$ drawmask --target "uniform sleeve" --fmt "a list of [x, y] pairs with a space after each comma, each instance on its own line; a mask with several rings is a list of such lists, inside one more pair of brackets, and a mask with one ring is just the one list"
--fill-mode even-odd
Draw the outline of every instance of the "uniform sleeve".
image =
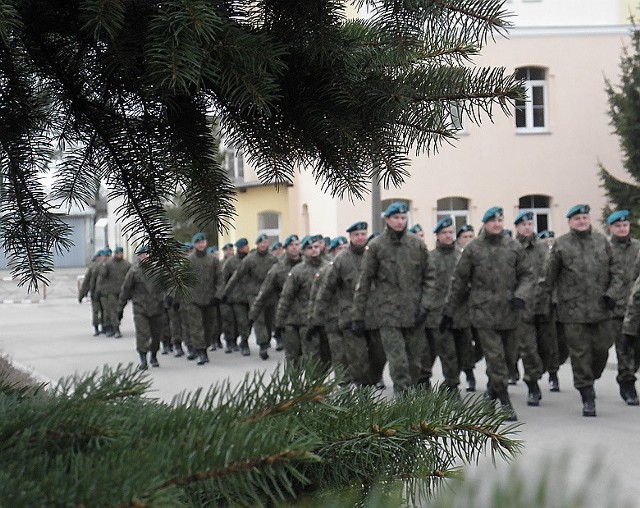
[[514, 292], [514, 297], [521, 299], [526, 302], [529, 302], [533, 290], [534, 284], [533, 268], [523, 248], [520, 246], [517, 250], [517, 255], [516, 274], [517, 286]]
[[609, 285], [605, 293], [606, 295], [610, 297], [615, 301], [619, 300], [621, 298], [625, 298], [625, 290], [624, 268], [622, 265], [621, 259], [613, 254], [613, 250], [608, 240], [605, 240], [605, 245], [609, 258]]
[[467, 299], [469, 290], [472, 271], [472, 249], [468, 247], [463, 251], [457, 264], [452, 277], [444, 306], [443, 315], [453, 317], [456, 311], [462, 304]]
[[120, 289], [119, 296], [119, 308], [123, 309], [131, 298], [134, 285], [134, 279], [135, 271], [130, 269], [127, 273]]
[[436, 286], [435, 267], [432, 259], [431, 258], [425, 245], [421, 243], [422, 269], [422, 279], [421, 300], [420, 304], [422, 308], [432, 310], [437, 307], [436, 300]]
[[639, 334], [640, 324], [640, 276], [636, 278], [634, 283], [628, 300], [623, 323], [622, 333], [626, 335], [636, 336]]
[[219, 259], [215, 257], [213, 258], [214, 262], [213, 264], [214, 270], [214, 298], [221, 299], [222, 297], [224, 288], [223, 281], [222, 271]]
[[296, 292], [296, 282], [294, 274], [293, 275], [290, 271], [285, 281], [280, 297], [277, 308], [275, 321], [277, 329], [284, 326], [286, 319], [290, 311]]
[[275, 263], [269, 270], [264, 280], [261, 285], [258, 293], [251, 306], [249, 313], [249, 318], [255, 322], [263, 310], [266, 303], [276, 292], [276, 286], [275, 281], [277, 270], [277, 266]]
[[95, 290], [97, 292], [101, 292], [104, 282], [106, 279], [108, 275], [108, 268], [106, 262], [99, 267], [96, 281]]
[[91, 266], [87, 270], [83, 279], [80, 290], [79, 297], [84, 298], [88, 293], [90, 289], [92, 276], [92, 272], [95, 267]]
[[311, 302], [310, 317], [310, 321], [311, 325], [320, 325], [326, 322], [327, 312], [327, 308], [331, 299], [336, 297], [336, 293], [338, 284], [339, 264], [337, 261], [329, 265], [318, 282], [318, 286], [316, 296]]
[[378, 271], [379, 263], [376, 252], [375, 242], [370, 246], [366, 247], [362, 262], [362, 268], [355, 287], [353, 317], [353, 321], [365, 321], [366, 304], [369, 298], [372, 283]]
[[231, 277], [229, 278], [224, 287], [223, 291], [223, 295], [228, 296], [236, 285], [241, 281], [245, 274], [249, 272], [249, 258], [247, 255], [242, 261]]
[[553, 245], [543, 266], [541, 276], [538, 282], [536, 295], [537, 299], [535, 303], [535, 314], [548, 315], [551, 305], [553, 292], [562, 266], [562, 255], [557, 243]]

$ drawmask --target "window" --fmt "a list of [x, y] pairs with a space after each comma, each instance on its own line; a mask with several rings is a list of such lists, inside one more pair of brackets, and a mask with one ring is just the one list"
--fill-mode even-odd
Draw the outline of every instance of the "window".
[[270, 243], [272, 243], [279, 240], [280, 234], [280, 213], [271, 211], [266, 211], [258, 214], [258, 235], [265, 233], [267, 235]]
[[225, 167], [229, 177], [232, 182], [244, 182], [244, 160], [242, 152], [231, 145], [228, 146], [224, 147], [223, 152], [225, 160]]
[[464, 117], [464, 109], [462, 105], [458, 103], [452, 103], [449, 107], [449, 119], [450, 123], [449, 127], [455, 131], [460, 132], [465, 132], [463, 117]]
[[546, 69], [539, 67], [524, 67], [516, 69], [515, 77], [524, 81], [527, 99], [525, 100], [517, 100], [515, 104], [515, 110], [516, 130], [523, 132], [547, 131], [547, 115], [546, 106], [547, 102]]
[[465, 224], [470, 223], [469, 206], [469, 199], [462, 197], [445, 197], [437, 201], [437, 216], [436, 221], [438, 221], [449, 216], [453, 218], [454, 226], [456, 231]]
[[550, 218], [550, 197], [543, 195], [528, 195], [520, 197], [519, 201], [519, 210], [530, 210], [535, 213], [534, 222], [536, 232], [545, 231], [543, 230], [551, 229]]

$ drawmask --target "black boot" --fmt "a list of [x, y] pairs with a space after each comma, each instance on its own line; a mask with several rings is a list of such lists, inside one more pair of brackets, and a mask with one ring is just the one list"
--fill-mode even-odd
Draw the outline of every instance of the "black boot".
[[106, 334], [106, 327], [103, 325], [101, 325], [99, 333], [102, 334]]
[[503, 409], [508, 415], [505, 421], [514, 422], [518, 420], [517, 416], [514, 410], [507, 392], [504, 392], [498, 396], [498, 398]]
[[180, 343], [176, 343], [174, 346], [174, 350], [175, 352], [174, 356], [177, 358], [184, 356], [184, 351]]
[[541, 399], [541, 392], [537, 381], [525, 381], [528, 387], [527, 404], [529, 406], [539, 406], [539, 402]]
[[209, 360], [206, 349], [201, 349], [197, 351], [198, 361], [197, 360], [197, 365], [204, 365], [204, 364], [209, 362]]
[[121, 338], [122, 336], [122, 335], [119, 329], [119, 326], [115, 326], [117, 327], [114, 327], [114, 331], [113, 336], [115, 338]]
[[98, 326], [94, 326], [94, 332], [93, 336], [95, 337], [100, 335], [101, 332], [100, 331]]
[[620, 382], [620, 394], [623, 399], [628, 405], [632, 406], [636, 406], [640, 405], [637, 392], [635, 387], [635, 383], [632, 379], [631, 381]]
[[261, 359], [266, 360], [269, 358], [268, 351], [268, 345], [260, 345], [260, 348], [259, 355]]
[[213, 351], [212, 352], [217, 350], [217, 346], [215, 342], [211, 344], [209, 348], [209, 351]]
[[223, 349], [223, 345], [219, 336], [215, 340], [215, 345], [217, 349]]
[[139, 370], [146, 370], [148, 369], [147, 358], [147, 353], [145, 352], [138, 351], [140, 360], [140, 363], [138, 367]]
[[248, 344], [248, 340], [243, 338], [240, 344], [240, 348], [242, 356], [249, 356], [250, 354], [250, 349]]
[[151, 352], [150, 357], [150, 362], [149, 362], [152, 367], [158, 367], [160, 366], [157, 359], [157, 352]]
[[487, 385], [487, 389], [484, 395], [484, 397], [490, 400], [496, 400], [497, 396], [497, 395], [490, 382], [488, 382]]
[[162, 341], [161, 346], [161, 354], [164, 355], [168, 355], [169, 353], [169, 342], [167, 341]]
[[550, 391], [553, 392], [560, 392], [559, 383], [557, 373], [550, 373], [549, 376]]
[[469, 392], [475, 392], [476, 390], [476, 380], [472, 369], [465, 369], [464, 372], [466, 376], [467, 384], [468, 385], [466, 391]]
[[186, 355], [187, 360], [194, 360], [196, 359], [198, 355], [197, 351], [192, 348], [192, 346], [188, 345], [187, 346], [187, 357]]
[[105, 329], [105, 335], [108, 337], [113, 337], [115, 332], [114, 332], [113, 328], [109, 325], [108, 325], [104, 327]]
[[226, 345], [225, 352], [227, 354], [229, 354], [233, 352], [233, 349], [231, 341], [226, 341]]
[[583, 404], [583, 408], [582, 413], [584, 417], [596, 417], [595, 392], [593, 386], [589, 387], [584, 387], [579, 389], [582, 399]]

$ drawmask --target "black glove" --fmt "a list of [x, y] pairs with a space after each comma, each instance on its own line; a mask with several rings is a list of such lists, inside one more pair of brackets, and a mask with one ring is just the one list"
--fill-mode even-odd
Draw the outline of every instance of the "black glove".
[[627, 354], [635, 349], [635, 337], [631, 335], [625, 334], [624, 333], [622, 341], [622, 345], [623, 353]]
[[173, 308], [175, 311], [179, 311], [180, 307], [180, 303], [176, 301], [175, 300], [173, 304]]
[[510, 300], [511, 307], [514, 309], [521, 310], [525, 309], [525, 302], [522, 298], [515, 297]]
[[444, 332], [452, 329], [453, 325], [453, 319], [452, 317], [447, 315], [443, 315], [439, 325], [439, 329], [440, 333], [444, 333]]
[[121, 321], [123, 317], [123, 309], [119, 309], [118, 312], [117, 316], [119, 321]]
[[615, 309], [616, 305], [616, 303], [614, 299], [607, 295], [603, 295], [602, 297], [602, 301], [605, 307], [610, 311]]
[[365, 334], [365, 322], [360, 320], [355, 320], [357, 321], [353, 321], [351, 326], [351, 330], [354, 335], [358, 337], [363, 337]]
[[81, 296], [78, 297], [78, 302], [81, 304], [83, 300], [83, 297]]
[[428, 313], [428, 310], [422, 307], [419, 307], [414, 314], [415, 324], [416, 327], [421, 326], [426, 321]]
[[171, 295], [167, 295], [164, 299], [164, 307], [166, 310], [170, 309], [173, 305], [174, 301], [173, 297]]
[[305, 339], [308, 343], [312, 341], [314, 336], [320, 333], [320, 331], [322, 327], [317, 325], [316, 325], [309, 327], [305, 335]]

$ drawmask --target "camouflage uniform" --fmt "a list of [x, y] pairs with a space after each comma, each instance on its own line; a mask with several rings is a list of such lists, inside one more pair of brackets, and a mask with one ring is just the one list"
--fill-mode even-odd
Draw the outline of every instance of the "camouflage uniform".
[[79, 295], [79, 300], [81, 300], [89, 294], [91, 298], [92, 318], [92, 325], [95, 330], [95, 335], [98, 335], [100, 328], [104, 325], [102, 307], [100, 300], [97, 296], [96, 291], [96, 285], [98, 272], [102, 262], [96, 260], [89, 265], [82, 282]]
[[[623, 322], [622, 333], [635, 338], [637, 343], [640, 335], [640, 276], [638, 276], [635, 281], [631, 289]], [[638, 362], [640, 359], [640, 348], [636, 347], [636, 371], [638, 367]]]
[[[227, 351], [230, 351], [230, 347], [237, 348], [236, 343], [238, 336], [242, 336], [242, 340], [247, 340], [250, 333], [247, 312], [248, 312], [247, 301], [241, 286], [237, 286], [231, 291], [226, 292], [221, 309], [221, 313], [223, 322], [222, 330], [227, 344]], [[238, 251], [235, 255], [225, 260], [222, 271], [222, 282], [224, 288], [247, 255]]]
[[420, 317], [432, 307], [434, 277], [433, 270], [429, 262], [429, 254], [424, 242], [414, 235], [387, 229], [366, 247], [354, 296], [353, 321], [365, 322], [367, 302], [371, 295], [374, 281], [376, 296], [379, 306], [376, 310], [382, 342], [396, 393], [401, 392], [421, 382], [421, 360], [425, 345], [424, 322], [420, 322]]
[[169, 300], [165, 300], [170, 326], [171, 340], [176, 349], [177, 356], [182, 356], [181, 351], [183, 341], [189, 350], [192, 346], [188, 326], [187, 306], [182, 298], [178, 296], [172, 296]]
[[543, 312], [550, 308], [550, 300], [555, 287], [558, 300], [557, 308], [558, 319], [562, 324], [569, 348], [575, 387], [581, 391], [592, 389], [594, 381], [600, 377], [606, 365], [609, 349], [614, 341], [610, 331], [610, 320], [611, 314], [604, 301], [603, 296], [616, 300], [622, 292], [623, 284], [622, 272], [613, 254], [611, 244], [603, 235], [591, 231], [580, 232], [572, 231], [557, 238], [546, 261], [540, 285], [542, 291], [538, 308]]
[[118, 304], [119, 292], [127, 273], [131, 267], [131, 263], [124, 259], [120, 259], [113, 257], [103, 264], [98, 271], [98, 276], [96, 286], [96, 292], [100, 295], [100, 299], [104, 314], [103, 318], [105, 326], [109, 327], [111, 331], [117, 330], [120, 324], [118, 317]]
[[467, 299], [470, 318], [475, 328], [485, 356], [489, 381], [489, 393], [502, 399], [507, 394], [508, 364], [515, 362], [517, 347], [514, 332], [520, 320], [519, 312], [511, 305], [515, 298], [525, 300], [531, 291], [533, 278], [529, 263], [519, 242], [502, 235], [489, 235], [484, 231], [466, 246], [455, 269], [443, 314], [447, 316], [453, 316], [458, 306]]
[[292, 258], [285, 254], [278, 262], [272, 265], [260, 287], [259, 291], [251, 306], [249, 314], [249, 319], [255, 322], [260, 314], [270, 307], [277, 308], [278, 301], [289, 272], [298, 264], [302, 261], [302, 257]]

